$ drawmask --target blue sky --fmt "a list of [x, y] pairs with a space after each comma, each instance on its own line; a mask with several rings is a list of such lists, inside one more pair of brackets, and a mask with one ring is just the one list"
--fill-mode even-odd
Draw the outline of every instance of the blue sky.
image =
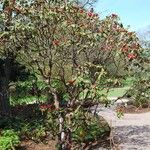
[[136, 31], [142, 28], [144, 28], [149, 25], [150, 25], [150, 0], [97, 0], [96, 4], [95, 5], [95, 11], [102, 15], [103, 16], [108, 15], [112, 13], [118, 14], [121, 20], [121, 21], [125, 26], [130, 25], [130, 29], [134, 31]]

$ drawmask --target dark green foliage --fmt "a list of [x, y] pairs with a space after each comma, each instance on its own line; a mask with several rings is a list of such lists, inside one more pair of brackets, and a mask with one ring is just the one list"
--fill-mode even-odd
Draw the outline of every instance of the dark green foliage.
[[14, 59], [12, 58], [6, 58], [4, 59], [0, 59], [0, 78], [6, 76], [5, 68], [6, 66], [6, 62], [10, 63], [9, 64], [9, 66], [8, 66], [9, 68], [7, 68], [9, 71], [10, 83], [11, 81], [15, 82], [19, 80], [23, 81], [27, 79], [30, 74], [28, 70], [26, 70], [26, 67], [22, 65]]
[[[98, 141], [103, 139], [103, 140], [107, 137], [109, 136], [110, 132], [110, 128], [108, 124], [105, 120], [104, 118], [92, 115], [93, 114], [87, 114], [87, 115], [84, 119], [83, 121], [82, 119], [83, 117], [78, 118], [80, 121], [78, 123], [76, 122], [75, 129], [73, 133], [73, 140], [77, 142], [78, 143], [85, 142], [85, 143], [94, 141]], [[77, 121], [79, 120], [75, 120]]]
[[128, 91], [126, 95], [131, 97], [133, 99], [134, 105], [136, 105], [138, 108], [139, 106], [143, 107], [147, 106], [147, 108], [150, 104], [150, 82], [149, 78], [144, 78], [146, 79], [140, 78], [136, 79], [136, 80], [131, 90], [129, 91]]
[[150, 59], [148, 50], [143, 50], [143, 52], [141, 54], [141, 58], [139, 62], [137, 62], [138, 64], [138, 66], [134, 66], [133, 70], [135, 71], [134, 77], [133, 84], [130, 91], [127, 92], [127, 96], [128, 96], [133, 100], [134, 104], [135, 105], [139, 107], [139, 106], [142, 107], [148, 107], [150, 104], [150, 69], [149, 65], [150, 63]]
[[57, 130], [56, 132], [57, 127], [53, 120], [52, 121], [52, 117], [54, 117], [55, 113], [51, 115], [51, 112], [48, 116], [46, 111], [43, 114], [39, 108], [39, 105], [35, 104], [31, 104], [33, 105], [20, 106], [16, 106], [12, 108], [12, 114], [14, 114], [10, 117], [0, 117], [0, 130], [2, 130], [2, 131], [6, 129], [10, 130], [12, 129], [16, 132], [17, 132], [21, 140], [32, 140], [36, 142], [44, 142], [45, 139], [50, 135], [56, 135]]

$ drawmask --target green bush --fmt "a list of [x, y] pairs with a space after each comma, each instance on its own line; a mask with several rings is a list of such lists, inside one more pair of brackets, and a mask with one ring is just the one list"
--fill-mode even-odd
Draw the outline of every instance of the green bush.
[[139, 107], [139, 106], [143, 107], [146, 106], [148, 107], [150, 100], [150, 80], [148, 79], [141, 79], [137, 80], [131, 90], [127, 92], [127, 95], [131, 97], [133, 100], [135, 106]]
[[110, 128], [108, 124], [104, 118], [97, 116], [93, 116], [95, 115], [88, 113], [90, 114], [87, 114], [86, 118], [82, 119], [84, 117], [77, 118], [81, 121], [77, 123], [76, 122], [76, 126], [74, 126], [73, 138], [75, 142], [79, 143], [84, 142], [89, 142], [93, 141], [102, 140], [109, 136], [110, 132]]
[[127, 95], [131, 97], [133, 99], [134, 105], [138, 106], [137, 107], [141, 106], [139, 107], [148, 107], [150, 103], [150, 66], [149, 68], [150, 59], [149, 54], [147, 50], [143, 50], [143, 52], [141, 54], [141, 58], [139, 62], [135, 62], [133, 68], [135, 72], [133, 85], [132, 86], [131, 90], [127, 92]]
[[20, 142], [19, 138], [17, 134], [17, 133], [12, 130], [4, 130], [1, 132], [0, 139], [0, 150], [15, 150], [15, 147], [19, 146]]

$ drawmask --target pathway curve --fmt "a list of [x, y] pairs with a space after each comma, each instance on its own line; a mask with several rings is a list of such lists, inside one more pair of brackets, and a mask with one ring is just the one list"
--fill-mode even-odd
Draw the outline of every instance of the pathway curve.
[[119, 146], [120, 147], [119, 150], [150, 150], [150, 112], [138, 114], [124, 114], [124, 115], [121, 119], [117, 118], [117, 116], [114, 110], [112, 109], [103, 108], [99, 108], [99, 112], [98, 114], [104, 117], [109, 123], [113, 128], [113, 136], [118, 140]]

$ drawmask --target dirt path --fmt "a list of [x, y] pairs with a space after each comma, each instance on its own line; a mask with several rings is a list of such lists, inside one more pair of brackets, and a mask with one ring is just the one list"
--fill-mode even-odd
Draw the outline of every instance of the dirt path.
[[100, 108], [102, 109], [99, 109], [99, 115], [101, 115], [106, 118], [106, 119], [113, 128], [113, 134], [114, 138], [118, 141], [120, 150], [150, 150], [150, 112], [138, 114], [124, 114], [124, 115], [121, 119], [117, 118], [115, 111], [108, 109], [104, 108]]

